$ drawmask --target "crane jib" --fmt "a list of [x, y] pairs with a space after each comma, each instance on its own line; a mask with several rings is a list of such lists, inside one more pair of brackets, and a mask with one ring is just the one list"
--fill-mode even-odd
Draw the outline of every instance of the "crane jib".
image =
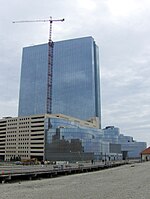
[[61, 21], [62, 22], [66, 19], [62, 18], [64, 19], [57, 19], [59, 20], [55, 19], [51, 19], [41, 20], [28, 20], [16, 21], [11, 22], [13, 23], [22, 23], [35, 22], [60, 22]]
[[48, 49], [48, 63], [47, 80], [47, 94], [46, 111], [49, 114], [53, 113], [52, 112], [52, 86], [53, 70], [53, 42], [51, 38], [52, 36], [52, 23], [55, 22], [62, 22], [66, 19], [62, 18], [64, 19], [52, 19], [52, 17], [49, 18], [51, 19], [39, 20], [34, 20], [18, 21], [14, 21], [11, 23], [18, 23], [39, 22], [49, 22], [50, 24], [49, 36]]

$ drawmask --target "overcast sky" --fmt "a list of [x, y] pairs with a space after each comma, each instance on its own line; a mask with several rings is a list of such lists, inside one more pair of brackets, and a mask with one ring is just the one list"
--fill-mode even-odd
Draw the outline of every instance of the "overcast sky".
[[56, 23], [53, 27], [53, 40], [56, 41], [86, 36], [93, 36], [99, 48], [100, 52], [101, 78], [102, 112], [102, 127], [109, 125], [118, 126], [123, 134], [133, 136], [136, 141], [146, 141], [150, 146], [150, 55], [150, 0], [12, 0], [0, 0], [1, 5], [0, 8], [0, 117], [7, 116], [17, 116], [20, 74], [22, 50], [23, 47], [47, 42], [48, 38], [48, 31], [49, 24], [45, 23], [32, 23], [12, 24], [12, 21], [19, 20], [48, 19], [50, 15], [57, 19], [65, 17], [65, 22], [61, 23]]

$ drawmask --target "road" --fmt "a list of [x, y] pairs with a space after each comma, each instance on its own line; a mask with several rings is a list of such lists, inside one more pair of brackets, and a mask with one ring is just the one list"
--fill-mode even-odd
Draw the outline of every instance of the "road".
[[1, 184], [0, 187], [1, 199], [21, 199], [19, 198], [26, 199], [59, 199], [150, 199], [150, 191], [149, 187], [150, 181], [150, 177], [149, 173], [150, 169], [150, 162], [146, 162], [144, 163], [137, 163], [130, 165], [126, 165], [105, 170], [95, 172], [72, 175], [55, 178], [46, 179], [33, 181], [24, 181], [11, 184]]

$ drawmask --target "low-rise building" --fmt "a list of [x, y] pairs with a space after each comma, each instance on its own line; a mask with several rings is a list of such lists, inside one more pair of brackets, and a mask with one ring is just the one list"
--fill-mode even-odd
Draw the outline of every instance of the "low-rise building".
[[135, 157], [146, 147], [146, 143], [135, 142], [131, 136], [125, 136], [119, 132], [119, 128], [115, 128], [111, 126], [104, 129], [99, 129], [98, 120], [95, 118], [85, 121], [75, 118], [61, 114], [45, 114], [43, 115], [36, 115], [16, 117], [7, 117], [0, 119], [0, 160], [18, 160], [23, 159], [25, 160], [35, 158], [39, 160], [62, 161], [72, 161], [95, 160], [113, 160], [122, 159], [122, 151], [128, 151], [128, 156]]
[[149, 161], [150, 159], [150, 147], [147, 148], [141, 152], [141, 160], [144, 161]]
[[103, 137], [103, 141], [105, 141], [116, 144], [120, 144], [121, 146], [121, 150], [123, 154], [126, 154], [124, 158], [140, 158], [140, 152], [146, 148], [146, 142], [138, 142], [133, 139], [133, 137], [124, 135], [125, 134], [120, 133], [120, 129], [116, 127], [112, 126], [107, 126], [107, 127], [103, 129], [104, 133]]
[[97, 120], [93, 118], [89, 121], [85, 121], [75, 118], [60, 114], [47, 114], [43, 115], [36, 115], [20, 117], [13, 117], [15, 118], [7, 117], [0, 119], [0, 159], [5, 160], [28, 159], [35, 158], [39, 160], [69, 160], [91, 160], [96, 158], [100, 158], [101, 154], [101, 150], [102, 136], [103, 132], [98, 127]]
[[7, 117], [0, 120], [0, 159], [7, 160], [19, 158], [24, 159], [29, 159], [33, 156], [43, 156], [44, 154], [44, 128], [45, 116], [43, 115], [33, 115], [35, 116], [21, 117], [13, 117], [15, 118]]

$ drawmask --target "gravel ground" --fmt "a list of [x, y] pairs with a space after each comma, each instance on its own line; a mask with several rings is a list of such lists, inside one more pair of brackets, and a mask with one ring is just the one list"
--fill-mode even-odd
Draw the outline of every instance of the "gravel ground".
[[106, 170], [95, 172], [73, 175], [60, 177], [56, 178], [46, 179], [31, 181], [26, 181], [9, 184], [0, 184], [0, 199], [150, 199], [150, 162], [146, 162], [144, 163], [139, 163], [132, 165], [126, 165]]

